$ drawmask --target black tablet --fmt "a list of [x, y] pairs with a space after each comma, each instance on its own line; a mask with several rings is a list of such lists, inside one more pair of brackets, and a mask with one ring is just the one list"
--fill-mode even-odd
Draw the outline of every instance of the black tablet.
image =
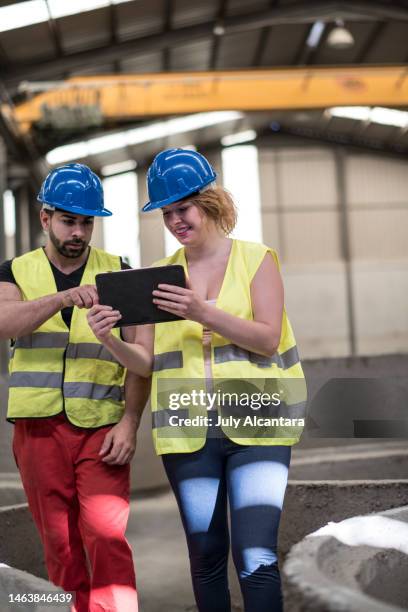
[[108, 305], [121, 313], [122, 317], [115, 326], [116, 327], [173, 321], [183, 318], [160, 309], [152, 302], [153, 297], [152, 292], [161, 283], [186, 287], [184, 268], [180, 265], [165, 266], [126, 270], [115, 272], [103, 273], [96, 275], [96, 285], [100, 304]]

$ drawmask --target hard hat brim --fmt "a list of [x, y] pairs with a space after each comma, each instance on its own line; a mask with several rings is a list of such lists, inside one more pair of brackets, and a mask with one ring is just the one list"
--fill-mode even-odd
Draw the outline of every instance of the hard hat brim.
[[176, 194], [164, 200], [155, 202], [148, 202], [142, 207], [141, 212], [147, 212], [161, 208], [170, 204], [175, 203], [181, 200], [185, 199], [189, 196], [192, 196], [198, 193], [202, 188], [211, 183], [215, 181], [216, 174], [208, 180], [208, 181], [200, 185], [195, 188], [184, 193]]
[[73, 214], [84, 216], [100, 217], [104, 217], [111, 216], [112, 212], [106, 209], [105, 208], [99, 211], [95, 211], [94, 209], [85, 209], [81, 207], [78, 207], [74, 205], [69, 205], [65, 206], [58, 203], [58, 204], [45, 200], [40, 200], [38, 197], [37, 199], [39, 202], [47, 204], [54, 207], [58, 210], [63, 210], [67, 212], [71, 212]]

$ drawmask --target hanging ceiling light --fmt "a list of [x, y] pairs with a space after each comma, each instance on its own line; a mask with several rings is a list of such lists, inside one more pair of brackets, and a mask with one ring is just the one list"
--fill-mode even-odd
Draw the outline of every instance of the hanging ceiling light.
[[222, 19], [219, 19], [215, 24], [213, 28], [213, 34], [216, 36], [223, 36], [225, 33], [225, 28], [224, 23]]
[[336, 20], [336, 25], [330, 32], [327, 38], [327, 43], [331, 48], [342, 50], [351, 48], [354, 44], [354, 39], [351, 33], [345, 26], [343, 20]]

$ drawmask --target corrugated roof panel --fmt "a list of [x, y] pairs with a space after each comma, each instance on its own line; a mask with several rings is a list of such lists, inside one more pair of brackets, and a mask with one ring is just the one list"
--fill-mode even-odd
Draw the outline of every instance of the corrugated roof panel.
[[265, 9], [270, 8], [270, 0], [229, 0], [227, 4], [227, 9], [226, 13], [228, 16], [238, 14], [242, 14], [254, 12]]
[[260, 64], [262, 66], [280, 66], [293, 64], [304, 42], [310, 26], [307, 24], [287, 24], [289, 25], [272, 26], [269, 30], [266, 43]]
[[375, 45], [367, 55], [365, 61], [373, 63], [406, 63], [408, 56], [408, 26], [406, 21], [404, 22], [391, 22], [387, 23], [378, 38]]
[[242, 68], [251, 67], [253, 63], [256, 48], [258, 41], [258, 32], [250, 31], [251, 32], [232, 34], [223, 36], [220, 40], [220, 44], [217, 59], [216, 69]]
[[158, 52], [146, 54], [142, 54], [122, 61], [121, 64], [121, 69], [123, 73], [139, 73], [160, 72], [162, 69], [162, 54], [159, 50]]
[[122, 5], [116, 5], [115, 7], [117, 26], [117, 36], [118, 40], [126, 40], [137, 37], [141, 37], [161, 31], [164, 27], [164, 4], [163, 0], [138, 0], [138, 1], [126, 3]]
[[62, 18], [57, 21], [61, 39], [61, 43], [64, 50], [71, 53], [105, 45], [110, 42], [110, 16], [109, 9], [101, 9]]
[[213, 0], [209, 0], [205, 3], [195, 2], [191, 2], [191, 0], [174, 0], [171, 22], [172, 26], [176, 28], [199, 24], [203, 22], [215, 19], [218, 13], [219, 1]]
[[7, 55], [10, 62], [17, 62], [37, 60], [53, 57], [55, 53], [55, 47], [50, 32], [48, 23], [40, 23], [28, 27], [7, 31], [0, 34], [0, 43]]
[[115, 72], [115, 67], [113, 63], [108, 63], [95, 66], [85, 66], [81, 69], [79, 69], [70, 73], [70, 76], [94, 76], [112, 74]]
[[176, 71], [190, 70], [195, 71], [208, 70], [211, 54], [212, 40], [208, 40], [172, 48], [170, 56], [171, 58], [170, 62], [171, 70]]

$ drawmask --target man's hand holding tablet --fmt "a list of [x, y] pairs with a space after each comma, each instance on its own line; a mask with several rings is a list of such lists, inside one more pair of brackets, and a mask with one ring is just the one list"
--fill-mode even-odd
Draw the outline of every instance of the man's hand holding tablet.
[[151, 324], [182, 319], [182, 317], [159, 308], [153, 303], [153, 291], [162, 283], [171, 286], [176, 290], [185, 287], [186, 281], [183, 267], [179, 265], [156, 267], [122, 271], [102, 274], [96, 276], [96, 282], [100, 303], [93, 306], [89, 311], [87, 316], [89, 325], [96, 337], [126, 368], [142, 377], [150, 377], [153, 365], [152, 350], [151, 344], [153, 340], [146, 341], [147, 336], [152, 336], [150, 331], [143, 342], [141, 334], [134, 343], [125, 342], [111, 333], [112, 327], [141, 325], [146, 327], [139, 329], [147, 331]]

